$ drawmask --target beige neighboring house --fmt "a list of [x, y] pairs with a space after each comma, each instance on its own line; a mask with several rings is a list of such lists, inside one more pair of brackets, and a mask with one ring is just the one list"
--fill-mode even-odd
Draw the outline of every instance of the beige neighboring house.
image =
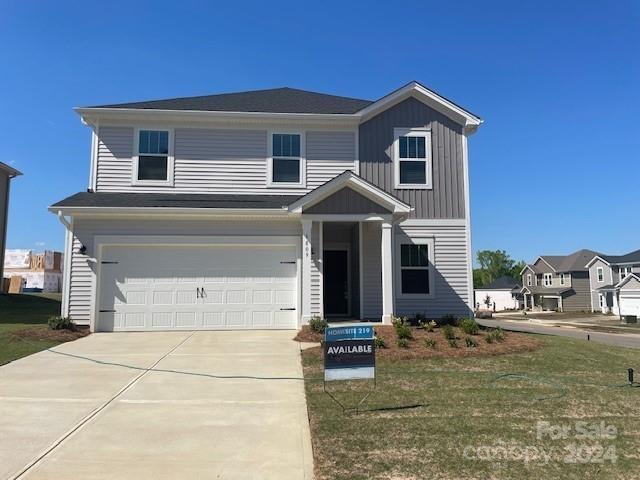
[[4, 264], [4, 277], [7, 278], [18, 276], [22, 278], [22, 287], [23, 291], [57, 293], [61, 292], [62, 288], [62, 256], [61, 252], [47, 251], [40, 253], [35, 253], [30, 250], [6, 250]]
[[[0, 163], [0, 279], [4, 278], [3, 277], [4, 254], [7, 234], [7, 225], [9, 202], [10, 184], [10, 180], [15, 177], [21, 175], [21, 172], [1, 162]], [[0, 291], [2, 290], [1, 286], [2, 282], [0, 281]]]

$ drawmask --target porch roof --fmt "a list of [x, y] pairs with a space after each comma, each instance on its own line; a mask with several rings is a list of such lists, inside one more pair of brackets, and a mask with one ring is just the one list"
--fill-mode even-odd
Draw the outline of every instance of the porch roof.
[[571, 290], [571, 288], [553, 288], [541, 286], [524, 286], [520, 292], [529, 294], [550, 295], [555, 295], [553, 296], [561, 295], [566, 292]]

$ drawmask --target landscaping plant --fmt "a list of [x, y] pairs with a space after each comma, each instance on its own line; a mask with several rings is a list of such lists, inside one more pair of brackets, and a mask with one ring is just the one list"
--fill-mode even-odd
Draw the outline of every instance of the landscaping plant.
[[455, 337], [456, 338], [454, 329], [451, 325], [447, 324], [441, 327], [442, 333], [445, 338], [450, 341], [451, 340], [455, 340]]
[[387, 346], [383, 338], [380, 337], [376, 335], [374, 339], [374, 345], [376, 349], [387, 348]]
[[323, 318], [319, 316], [313, 316], [309, 321], [309, 326], [311, 330], [317, 333], [324, 334], [326, 328], [328, 324], [326, 320]]
[[433, 320], [429, 321], [424, 320], [419, 323], [420, 328], [428, 332], [432, 332], [438, 324]]
[[474, 319], [470, 318], [464, 318], [459, 321], [459, 326], [464, 333], [468, 335], [476, 335], [479, 330], [479, 325]]
[[478, 344], [472, 337], [468, 336], [466, 338], [465, 336], [465, 341], [466, 347], [470, 348], [477, 347], [478, 345]]
[[397, 336], [399, 340], [403, 339], [405, 340], [409, 340], [413, 339], [412, 331], [407, 319], [403, 317], [395, 317], [392, 321]]
[[398, 338], [397, 343], [399, 347], [404, 348], [408, 348], [409, 346], [409, 340], [406, 338]]
[[48, 325], [51, 330], [69, 330], [73, 331], [76, 327], [72, 320], [68, 317], [56, 316], [52, 316], [47, 321]]
[[425, 347], [433, 349], [437, 348], [436, 347], [436, 342], [435, 340], [430, 338], [426, 338], [424, 342], [425, 346]]

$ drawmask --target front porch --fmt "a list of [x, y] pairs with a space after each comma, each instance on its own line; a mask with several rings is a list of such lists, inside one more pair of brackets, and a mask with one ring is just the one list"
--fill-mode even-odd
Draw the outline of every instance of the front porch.
[[562, 289], [543, 287], [524, 287], [522, 290], [524, 301], [524, 310], [533, 311], [553, 311], [564, 312], [563, 297], [563, 293], [569, 289]]
[[306, 324], [314, 316], [333, 318], [370, 320], [390, 324], [394, 310], [393, 265], [393, 224], [407, 217], [411, 207], [375, 186], [370, 184], [351, 172], [346, 172], [306, 195], [290, 206], [290, 212], [299, 214], [302, 227], [302, 272], [301, 321]]

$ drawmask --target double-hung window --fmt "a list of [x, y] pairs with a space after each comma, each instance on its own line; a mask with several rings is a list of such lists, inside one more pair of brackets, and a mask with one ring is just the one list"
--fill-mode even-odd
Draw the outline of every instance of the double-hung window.
[[564, 273], [563, 273], [559, 275], [559, 284], [563, 286], [564, 286], [566, 282], [566, 278]]
[[138, 130], [137, 156], [137, 160], [135, 172], [135, 180], [138, 182], [161, 183], [166, 183], [170, 182], [170, 132], [165, 130]]
[[531, 274], [527, 274], [527, 286], [532, 286], [532, 278]]
[[394, 168], [395, 188], [402, 189], [428, 189], [432, 187], [431, 131], [427, 129], [394, 129]]
[[277, 133], [273, 133], [271, 137], [270, 180], [270, 185], [280, 185], [303, 186], [304, 170], [301, 142], [301, 134]]
[[412, 239], [411, 241], [399, 242], [398, 246], [399, 256], [399, 275], [401, 295], [412, 295], [429, 296], [433, 295], [433, 241], [430, 239]]
[[620, 281], [624, 280], [632, 271], [632, 268], [629, 266], [625, 267], [620, 267], [619, 273], [619, 277]]
[[604, 281], [604, 271], [603, 267], [597, 267], [597, 279], [598, 283], [603, 283]]
[[548, 287], [552, 286], [552, 274], [550, 273], [545, 273], [544, 276], [544, 286], [547, 287]]

